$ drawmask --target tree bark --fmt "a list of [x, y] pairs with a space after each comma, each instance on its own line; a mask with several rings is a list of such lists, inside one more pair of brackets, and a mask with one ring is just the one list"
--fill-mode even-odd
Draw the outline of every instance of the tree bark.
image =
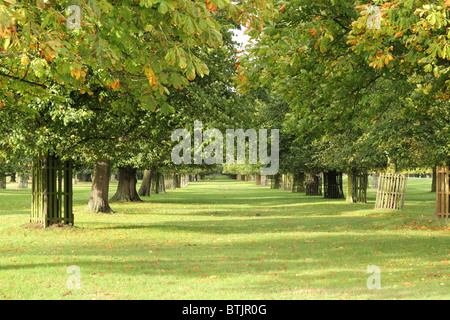
[[0, 190], [2, 189], [6, 189], [6, 175], [2, 173], [0, 173]]
[[19, 180], [19, 184], [18, 188], [28, 188], [28, 182], [29, 176], [26, 174], [22, 174], [18, 177], [20, 178]]
[[177, 188], [181, 188], [181, 175], [179, 175], [175, 174], [175, 187]]
[[16, 173], [12, 173], [11, 175], [10, 182], [12, 183], [16, 183]]
[[136, 177], [136, 170], [130, 166], [124, 167], [119, 167], [119, 181], [117, 191], [111, 200], [112, 201], [137, 202], [143, 202], [140, 198], [136, 189], [137, 180]]
[[94, 170], [93, 179], [91, 193], [88, 205], [87, 210], [93, 211], [99, 213], [114, 213], [109, 204], [108, 196], [109, 192], [110, 174], [110, 161], [102, 159], [94, 165]]
[[81, 182], [92, 182], [92, 175], [90, 174], [79, 174], [79, 179], [77, 179]]
[[436, 167], [433, 167], [432, 178], [431, 192], [436, 192]]
[[151, 193], [151, 188], [152, 172], [149, 170], [144, 170], [144, 173], [142, 182], [141, 186], [139, 190], [139, 196], [145, 196], [149, 197]]
[[346, 201], [349, 203], [355, 203], [356, 201], [354, 193], [354, 187], [353, 185], [354, 181], [354, 177], [356, 173], [354, 171], [350, 171], [348, 174], [347, 189]]
[[161, 173], [159, 176], [159, 183], [160, 187], [159, 189], [159, 193], [166, 193], [165, 188], [165, 178], [164, 174]]
[[276, 173], [278, 174], [273, 175], [271, 184], [270, 188], [273, 189], [280, 189], [281, 187], [280, 181], [281, 179], [281, 174]]
[[379, 178], [379, 174], [377, 173], [375, 173], [372, 178], [371, 187], [373, 189], [378, 189]]
[[165, 193], [165, 188], [164, 175], [156, 170], [157, 169], [152, 170], [151, 189], [150, 187], [151, 193], [160, 194]]

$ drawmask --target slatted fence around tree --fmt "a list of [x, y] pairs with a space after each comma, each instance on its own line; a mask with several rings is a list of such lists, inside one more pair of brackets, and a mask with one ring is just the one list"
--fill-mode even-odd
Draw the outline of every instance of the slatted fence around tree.
[[360, 172], [358, 173], [353, 175], [353, 185], [352, 183], [353, 190], [352, 190], [354, 198], [354, 202], [366, 203], [367, 201], [368, 178], [368, 174], [364, 172]]
[[322, 194], [322, 174], [320, 173], [307, 173], [305, 179], [306, 191], [306, 195], [309, 196], [321, 196]]
[[350, 203], [367, 203], [368, 174], [365, 172], [358, 172], [357, 170], [353, 170], [348, 174], [347, 195], [347, 201]]
[[282, 177], [282, 185], [281, 187], [283, 191], [287, 191], [292, 192], [293, 188], [294, 180], [294, 175], [290, 174], [283, 174]]
[[30, 222], [42, 224], [45, 228], [54, 224], [63, 224], [74, 225], [73, 204], [72, 171], [72, 165], [70, 161], [61, 162], [58, 158], [51, 156], [46, 156], [34, 161], [32, 169], [32, 210]]
[[185, 174], [181, 174], [180, 177], [180, 187], [183, 188], [188, 186], [189, 180], [189, 176]]
[[281, 174], [274, 174], [276, 175], [272, 175], [268, 176], [270, 180], [270, 188], [273, 189], [280, 189], [281, 187]]
[[439, 218], [450, 218], [450, 166], [444, 167], [437, 167], [436, 170], [436, 216]]
[[174, 174], [166, 174], [168, 173], [164, 174], [164, 179], [165, 189], [169, 190], [173, 190], [176, 189], [176, 185], [175, 176]]
[[333, 199], [339, 199], [344, 198], [342, 172], [332, 171], [328, 171], [323, 174], [324, 188], [324, 198]]
[[375, 209], [385, 209], [402, 210], [404, 206], [407, 178], [404, 174], [381, 173], [380, 175], [378, 188], [376, 200]]

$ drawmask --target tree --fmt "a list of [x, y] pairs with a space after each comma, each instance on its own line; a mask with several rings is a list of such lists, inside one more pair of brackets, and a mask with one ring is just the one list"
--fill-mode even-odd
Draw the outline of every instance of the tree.
[[383, 1], [381, 30], [371, 29], [369, 21], [373, 17], [363, 2], [342, 0], [331, 3], [296, 1], [285, 4], [277, 2], [280, 6], [278, 17], [266, 24], [262, 34], [248, 56], [243, 56], [238, 80], [241, 90], [247, 90], [252, 85], [267, 85], [283, 95], [289, 103], [290, 111], [286, 116], [284, 127], [296, 136], [297, 141], [303, 142], [309, 139], [317, 148], [309, 158], [328, 167], [339, 166], [338, 170], [357, 171], [388, 166], [388, 160], [397, 164], [398, 169], [410, 168], [426, 163], [431, 166], [438, 161], [448, 159], [448, 86], [448, 62], [446, 38], [447, 2], [440, 1], [434, 6], [422, 6], [421, 1]]
[[[111, 109], [121, 109], [131, 114], [137, 105], [126, 103], [131, 100], [138, 103], [139, 107], [154, 110], [158, 108], [169, 111], [174, 109], [165, 102], [169, 85], [178, 88], [192, 80], [198, 75], [203, 76], [209, 73], [205, 63], [193, 54], [191, 49], [203, 44], [215, 47], [221, 44], [220, 26], [215, 19], [217, 7], [240, 23], [248, 20], [258, 24], [258, 6], [251, 6], [247, 13], [244, 7], [220, 0], [205, 3], [187, 0], [171, 1], [122, 1], [120, 5], [110, 3], [106, 1], [78, 1], [84, 13], [79, 29], [70, 29], [66, 23], [67, 17], [62, 14], [68, 6], [69, 2], [58, 2], [38, 1], [34, 3], [4, 0], [0, 9], [0, 108], [1, 116], [9, 117], [14, 114], [21, 114], [21, 119], [2, 128], [9, 132], [6, 143], [27, 150], [33, 158], [43, 157], [70, 158], [73, 144], [64, 125], [54, 126], [54, 131], [48, 130], [55, 118], [59, 120], [70, 118], [70, 114], [62, 116], [70, 109], [83, 118], [87, 118], [93, 114], [78, 113], [77, 107], [70, 106], [73, 92], [77, 91], [81, 94], [94, 95], [93, 87], [109, 87], [117, 92], [119, 96], [111, 102]], [[80, 131], [78, 137], [90, 134]], [[29, 123], [38, 124], [31, 129]]]

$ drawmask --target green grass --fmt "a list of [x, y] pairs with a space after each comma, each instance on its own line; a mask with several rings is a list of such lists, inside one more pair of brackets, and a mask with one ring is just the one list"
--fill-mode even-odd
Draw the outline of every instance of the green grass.
[[[0, 299], [450, 299], [450, 229], [446, 223], [434, 219], [434, 195], [429, 191], [431, 179], [409, 179], [405, 210], [401, 212], [374, 210], [375, 191], [371, 190], [368, 204], [347, 204], [344, 200], [331, 201], [318, 197], [310, 197], [257, 186], [253, 183], [232, 180], [218, 176], [215, 180], [191, 183], [189, 187], [146, 198], [144, 203], [112, 203], [116, 215], [91, 214], [85, 211], [91, 184], [77, 183], [74, 192], [76, 228], [31, 229], [24, 226], [29, 222], [30, 190], [14, 189], [15, 185], [8, 185], [8, 190], [0, 190]], [[366, 284], [370, 274], [365, 273], [369, 264], [381, 267], [381, 290], [369, 290]], [[81, 267], [81, 289], [68, 290], [66, 283], [69, 276], [66, 272], [69, 264]]]

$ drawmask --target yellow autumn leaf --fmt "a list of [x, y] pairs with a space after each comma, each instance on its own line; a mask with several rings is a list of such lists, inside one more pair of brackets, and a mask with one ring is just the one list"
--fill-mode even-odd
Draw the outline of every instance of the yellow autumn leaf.
[[29, 65], [30, 61], [30, 60], [26, 54], [23, 54], [21, 58], [21, 65], [25, 66], [28, 65]]
[[79, 69], [74, 69], [72, 70], [71, 71], [71, 76], [77, 79], [78, 80], [80, 78], [81, 74], [81, 70]]
[[119, 79], [115, 79], [114, 82], [110, 83], [107, 84], [107, 86], [113, 89], [121, 88], [120, 87], [120, 83]]
[[157, 86], [157, 79], [155, 75], [153, 70], [152, 69], [148, 63], [145, 68], [145, 74], [149, 81], [149, 84], [154, 88], [158, 87]]

